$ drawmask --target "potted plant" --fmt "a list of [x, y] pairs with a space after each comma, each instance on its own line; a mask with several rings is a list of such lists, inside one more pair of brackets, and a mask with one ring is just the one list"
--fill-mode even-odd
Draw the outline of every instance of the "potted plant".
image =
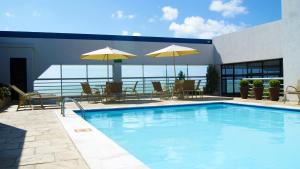
[[249, 86], [249, 82], [246, 80], [241, 80], [240, 83], [240, 90], [241, 98], [243, 99], [247, 99], [248, 97]]
[[254, 80], [253, 83], [253, 89], [254, 95], [256, 100], [262, 100], [263, 92], [264, 89], [263, 85], [263, 81], [261, 80]]
[[280, 81], [278, 80], [270, 80], [269, 83], [269, 95], [271, 100], [273, 101], [277, 101], [279, 100], [280, 90]]
[[10, 101], [10, 97], [11, 93], [9, 87], [5, 86], [4, 87], [1, 83], [0, 86], [0, 109], [1, 109], [7, 105]]

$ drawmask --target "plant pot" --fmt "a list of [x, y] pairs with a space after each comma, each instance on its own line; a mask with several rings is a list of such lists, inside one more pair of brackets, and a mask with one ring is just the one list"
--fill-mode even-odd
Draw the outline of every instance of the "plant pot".
[[269, 87], [269, 92], [270, 100], [274, 101], [278, 101], [279, 99], [280, 92], [280, 88], [278, 87], [271, 87], [270, 89]]
[[253, 89], [254, 95], [256, 100], [262, 100], [263, 92], [264, 88], [262, 87], [254, 87]]
[[240, 94], [242, 99], [247, 99], [248, 97], [249, 87], [248, 86], [246, 87], [240, 87]]
[[0, 98], [0, 109], [4, 108], [5, 107], [9, 104], [11, 100], [10, 97], [3, 97], [5, 98]]

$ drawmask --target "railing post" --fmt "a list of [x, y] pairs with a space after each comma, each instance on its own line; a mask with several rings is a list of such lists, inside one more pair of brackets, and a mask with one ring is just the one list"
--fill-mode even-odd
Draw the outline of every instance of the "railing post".
[[145, 83], [144, 70], [144, 64], [142, 64], [142, 74], [143, 88], [143, 96], [145, 93]]
[[63, 79], [62, 74], [62, 66], [60, 63], [60, 95], [63, 96], [63, 88], [62, 83], [63, 85], [62, 81], [62, 77]]

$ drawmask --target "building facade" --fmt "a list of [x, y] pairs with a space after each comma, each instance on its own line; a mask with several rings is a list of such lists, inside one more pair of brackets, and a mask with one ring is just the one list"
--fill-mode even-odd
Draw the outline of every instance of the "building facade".
[[[80, 60], [79, 56], [83, 53], [108, 46], [136, 54], [139, 56], [134, 59], [124, 61], [121, 63], [109, 63], [113, 65], [113, 77], [116, 81], [122, 77], [121, 65], [138, 65], [142, 64], [151, 65], [163, 65], [172, 63], [172, 58], [155, 59], [145, 56], [146, 53], [165, 47], [172, 44], [176, 44], [191, 47], [202, 51], [199, 55], [184, 57], [176, 59], [177, 63], [191, 65], [203, 65], [214, 64], [220, 67], [221, 82], [220, 93], [223, 95], [234, 95], [238, 93], [238, 84], [241, 78], [250, 77], [284, 77], [284, 86], [295, 85], [300, 77], [300, 49], [298, 46], [300, 43], [300, 12], [298, 8], [300, 5], [300, 0], [282, 0], [282, 19], [278, 21], [250, 28], [237, 32], [217, 37], [211, 40], [207, 39], [194, 39], [172, 38], [119, 36], [103, 35], [70, 34], [50, 33], [8, 32], [0, 32], [0, 83], [11, 83], [13, 77], [19, 76], [27, 78], [26, 87], [27, 90], [33, 90], [33, 81], [39, 77], [50, 65], [61, 64], [106, 64], [105, 62], [85, 61]], [[20, 69], [14, 68], [11, 64]]]

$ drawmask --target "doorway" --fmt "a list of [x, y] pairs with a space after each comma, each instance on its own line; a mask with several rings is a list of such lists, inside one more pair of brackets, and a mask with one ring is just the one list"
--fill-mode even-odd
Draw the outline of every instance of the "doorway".
[[[25, 92], [27, 92], [27, 62], [26, 58], [10, 58], [10, 84], [13, 85], [17, 86], [20, 89]], [[16, 92], [12, 91], [12, 98], [13, 100], [17, 100], [18, 99], [18, 95]]]

